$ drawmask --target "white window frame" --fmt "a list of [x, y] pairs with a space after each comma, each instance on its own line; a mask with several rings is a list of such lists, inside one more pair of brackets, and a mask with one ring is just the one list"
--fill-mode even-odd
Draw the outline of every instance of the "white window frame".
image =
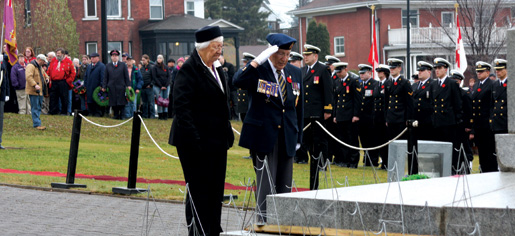
[[[193, 1], [186, 1], [185, 9], [186, 8], [185, 14], [190, 14], [187, 12], [191, 11], [194, 13], [189, 15], [195, 16], [195, 2]], [[191, 3], [193, 7], [193, 9], [188, 9], [188, 4]]]
[[97, 2], [98, 1], [94, 0], [94, 5], [95, 5], [94, 9], [95, 15], [93, 16], [88, 16], [88, 0], [84, 0], [84, 16], [83, 20], [98, 20], [97, 3]]
[[129, 49], [128, 50], [129, 55], [133, 56], [132, 55], [132, 41], [129, 41], [128, 44]]
[[149, 19], [152, 20], [160, 20], [164, 19], [164, 7], [163, 0], [160, 0], [161, 4], [159, 5], [161, 8], [161, 18], [152, 18], [152, 7], [159, 6], [157, 5], [151, 5], [151, 0], [149, 0]]
[[94, 52], [90, 52], [89, 49], [89, 45], [95, 45], [96, 50], [94, 51], [97, 52], [98, 52], [98, 43], [96, 42], [86, 42], [86, 54], [89, 55]]
[[[345, 37], [343, 36], [338, 36], [333, 38], [334, 51], [335, 55], [340, 56], [345, 56]], [[336, 44], [339, 39], [343, 39], [343, 45]], [[336, 49], [340, 46], [343, 46], [343, 52], [340, 52]]]
[[[118, 2], [119, 15], [107, 15], [107, 18], [121, 18], [122, 16], [122, 8], [121, 4], [122, 0], [117, 0]], [[106, 15], [107, 13], [107, 8], [106, 10]]]
[[127, 19], [132, 19], [131, 8], [131, 0], [127, 0], [127, 4], [128, 12]]
[[450, 14], [451, 16], [451, 25], [454, 25], [455, 23], [454, 18], [455, 16], [453, 11], [442, 11], [441, 14], [441, 22], [443, 27], [449, 27], [448, 23], [444, 24], [444, 14]]
[[[411, 27], [416, 28], [418, 28], [420, 24], [420, 20], [419, 18], [420, 14], [418, 9], [410, 9], [410, 11], [416, 11], [416, 17], [417, 25], [411, 25]], [[403, 17], [402, 13], [403, 11], [407, 11], [407, 9], [402, 9], [401, 12], [401, 26], [402, 28], [406, 28], [408, 26], [404, 26], [403, 23]], [[409, 11], [408, 14], [408, 19], [407, 23], [409, 24], [410, 22], [409, 18], [410, 20]]]

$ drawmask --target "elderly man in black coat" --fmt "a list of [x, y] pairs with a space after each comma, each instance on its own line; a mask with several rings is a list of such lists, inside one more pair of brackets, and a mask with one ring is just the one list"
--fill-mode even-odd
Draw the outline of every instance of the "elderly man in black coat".
[[183, 171], [185, 180], [188, 185], [188, 196], [186, 200], [186, 217], [189, 228], [189, 235], [219, 235], [222, 230], [220, 225], [221, 221], [221, 210], [224, 190], [227, 158], [227, 150], [233, 145], [234, 137], [231, 126], [228, 99], [229, 92], [223, 70], [218, 60], [223, 48], [223, 37], [219, 26], [207, 26], [195, 31], [196, 43], [196, 48], [192, 53], [190, 58], [183, 64], [174, 81], [173, 102], [175, 113], [170, 134], [169, 144], [176, 146]]
[[110, 51], [112, 62], [107, 64], [105, 72], [105, 77], [102, 83], [102, 91], [105, 91], [106, 86], [109, 90], [108, 92], [109, 100], [109, 104], [113, 109], [114, 115], [114, 119], [122, 119], [122, 112], [127, 102], [126, 94], [126, 90], [131, 88], [129, 79], [128, 70], [126, 63], [118, 61], [120, 53], [117, 49]]
[[99, 59], [99, 53], [91, 53], [90, 57], [92, 62], [87, 66], [86, 71], [84, 75], [84, 82], [86, 89], [86, 95], [88, 107], [89, 115], [96, 116], [103, 116], [102, 110], [98, 104], [93, 100], [93, 93], [95, 89], [99, 86], [101, 86], [104, 79], [105, 71], [105, 65]]

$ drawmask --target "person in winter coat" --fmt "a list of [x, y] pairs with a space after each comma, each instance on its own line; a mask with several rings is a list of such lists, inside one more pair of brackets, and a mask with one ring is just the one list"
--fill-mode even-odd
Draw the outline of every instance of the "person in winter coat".
[[[168, 67], [165, 65], [163, 55], [158, 55], [155, 65], [152, 70], [153, 88], [156, 100], [160, 97], [165, 98], [163, 99], [168, 99], [171, 79], [171, 75], [168, 71]], [[168, 106], [160, 106], [158, 103], [158, 111], [159, 119], [166, 120], [168, 115]]]
[[[75, 78], [76, 71], [74, 66], [72, 62], [69, 58], [65, 56], [65, 50], [61, 48], [56, 50], [57, 54], [55, 58], [51, 61], [47, 71], [47, 73], [51, 80], [49, 85], [50, 93], [50, 109], [49, 114], [55, 115], [59, 113], [62, 115], [67, 115], [67, 111], [69, 100], [69, 91], [73, 86], [73, 82]], [[59, 101], [61, 102], [61, 106], [59, 106]]]
[[11, 86], [16, 90], [16, 98], [18, 102], [19, 114], [31, 114], [30, 100], [25, 92], [26, 81], [25, 76], [25, 66], [26, 68], [25, 60], [23, 54], [18, 54], [18, 62], [12, 67], [10, 77], [11, 82]]
[[90, 53], [91, 63], [88, 65], [83, 77], [84, 81], [84, 85], [86, 88], [86, 99], [88, 111], [89, 115], [96, 116], [103, 116], [103, 110], [93, 99], [93, 93], [96, 88], [101, 85], [104, 79], [105, 71], [105, 66], [99, 59], [99, 53]]
[[49, 78], [45, 71], [42, 67], [45, 62], [46, 57], [42, 54], [37, 55], [37, 59], [28, 64], [26, 68], [26, 92], [29, 96], [31, 104], [31, 111], [33, 123], [33, 127], [39, 130], [43, 130], [46, 129], [41, 123], [40, 117], [43, 100], [43, 96], [48, 95], [48, 88]]
[[140, 96], [140, 92], [143, 85], [143, 80], [140, 72], [138, 68], [134, 65], [134, 61], [131, 55], [127, 55], [126, 63], [127, 63], [128, 68], [128, 72], [130, 80], [131, 87], [134, 89], [135, 97], [133, 102], [129, 101], [129, 102], [125, 107], [124, 113], [124, 117], [122, 118], [129, 118], [133, 116], [134, 111], [137, 111], [138, 103], [138, 97]]
[[123, 62], [119, 61], [120, 52], [115, 49], [110, 52], [112, 62], [107, 64], [105, 72], [105, 78], [102, 85], [102, 91], [106, 91], [106, 88], [108, 88], [109, 104], [112, 108], [114, 113], [114, 119], [122, 119], [122, 113], [127, 102], [126, 93], [126, 89], [131, 89], [129, 78], [127, 64]]

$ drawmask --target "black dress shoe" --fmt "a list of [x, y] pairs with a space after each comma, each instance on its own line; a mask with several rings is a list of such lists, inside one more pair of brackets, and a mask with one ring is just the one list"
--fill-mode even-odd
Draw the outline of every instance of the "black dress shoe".
[[0, 149], [6, 149], [4, 146], [0, 145]]
[[306, 164], [309, 162], [302, 160], [297, 162], [299, 164]]
[[251, 157], [249, 156], [245, 156], [241, 158], [245, 159], [251, 159]]

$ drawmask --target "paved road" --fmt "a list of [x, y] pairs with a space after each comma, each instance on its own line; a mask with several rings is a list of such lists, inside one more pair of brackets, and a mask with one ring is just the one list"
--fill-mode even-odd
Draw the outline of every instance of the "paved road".
[[[184, 216], [184, 204], [148, 201], [108, 196], [66, 192], [56, 192], [27, 189], [5, 186], [0, 186], [0, 235], [182, 235], [187, 235]], [[231, 208], [223, 208], [222, 225], [225, 231], [232, 231], [241, 228], [241, 212]]]

